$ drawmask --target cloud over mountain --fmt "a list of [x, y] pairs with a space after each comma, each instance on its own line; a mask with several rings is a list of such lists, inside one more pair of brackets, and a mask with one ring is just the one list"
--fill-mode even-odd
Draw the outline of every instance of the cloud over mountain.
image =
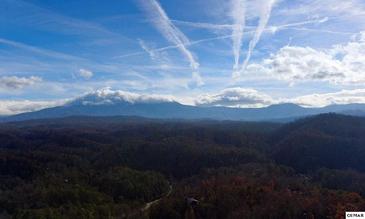
[[164, 95], [144, 94], [140, 94], [118, 90], [113, 90], [110, 88], [103, 88], [87, 94], [72, 101], [69, 104], [95, 105], [110, 105], [120, 103], [128, 103], [132, 104], [141, 103], [153, 103], [170, 102], [174, 102], [175, 98], [172, 96]]
[[[256, 108], [269, 106], [274, 104], [291, 103], [306, 107], [322, 107], [336, 104], [338, 105], [356, 103], [365, 103], [365, 89], [344, 90], [330, 93], [318, 93], [299, 96], [291, 98], [276, 98], [257, 90], [249, 88], [234, 87], [221, 90], [215, 93], [209, 93], [193, 98], [193, 105], [207, 107], [217, 106], [243, 108]], [[0, 115], [9, 115], [40, 110], [46, 108], [63, 105], [75, 106], [79, 105], [84, 106], [92, 106], [125, 104], [129, 105], [140, 104], [177, 103], [181, 103], [177, 97], [170, 95], [164, 95], [135, 93], [119, 90], [113, 90], [110, 88], [104, 88], [86, 94], [76, 98], [67, 100], [49, 101], [17, 100], [0, 100]]]
[[217, 106], [238, 107], [260, 107], [269, 105], [275, 102], [273, 100], [270, 96], [253, 89], [241, 88], [237, 87], [235, 88], [231, 88], [225, 89], [215, 94], [207, 94], [200, 97], [196, 100], [196, 105], [203, 106]]
[[340, 104], [361, 103], [365, 103], [365, 89], [356, 89], [354, 90], [344, 90], [337, 92], [321, 94], [313, 94], [302, 96], [295, 98], [292, 99], [291, 102], [304, 106], [314, 107], [313, 106], [319, 107], [331, 105], [336, 104]]
[[42, 101], [22, 100], [0, 100], [0, 115], [10, 115], [22, 113], [27, 112], [31, 112], [39, 110], [46, 108], [52, 107], [64, 104], [65, 100], [51, 101]]

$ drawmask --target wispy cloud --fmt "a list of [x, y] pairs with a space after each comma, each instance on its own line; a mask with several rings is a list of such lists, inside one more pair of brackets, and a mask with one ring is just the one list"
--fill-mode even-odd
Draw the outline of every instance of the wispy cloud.
[[158, 64], [160, 68], [166, 70], [170, 68], [171, 66], [171, 62], [167, 53], [168, 52], [162, 51], [157, 51], [157, 50], [152, 48], [144, 41], [140, 39], [139, 38], [139, 43], [142, 49], [150, 56], [151, 60], [152, 60]]
[[[201, 29], [207, 29], [216, 32], [221, 30], [222, 31], [232, 30], [234, 28], [234, 24], [222, 24], [208, 23], [196, 22], [177, 20], [172, 20], [173, 22], [174, 23], [178, 25]], [[303, 26], [311, 24], [318, 24], [323, 23], [328, 21], [329, 19], [328, 17], [324, 17], [322, 18], [305, 20], [305, 21], [296, 22], [285, 24], [268, 26], [264, 29], [266, 30], [270, 30], [273, 32], [275, 32], [282, 29], [289, 29], [294, 27]], [[245, 26], [245, 31], [251, 32], [256, 29], [256, 26], [246, 25]]]
[[175, 45], [185, 57], [188, 60], [193, 71], [193, 76], [198, 79], [197, 85], [201, 85], [201, 78], [199, 72], [199, 63], [195, 58], [192, 52], [185, 46], [191, 43], [188, 38], [174, 25], [164, 10], [159, 3], [155, 0], [140, 0], [141, 5], [144, 10], [148, 15], [156, 28], [164, 37], [167, 40]]
[[[246, 58], [243, 63], [240, 73], [241, 74], [246, 69], [250, 59], [252, 55], [252, 53], [260, 39], [262, 34], [264, 31], [270, 18], [271, 12], [276, 0], [267, 0], [266, 2], [265, 0], [261, 9], [259, 23], [256, 31], [252, 39], [249, 44], [249, 47]], [[238, 75], [233, 75], [236, 76]]]
[[8, 76], [2, 76], [4, 77], [0, 77], [0, 88], [9, 89], [15, 90], [24, 88], [25, 87], [33, 85], [42, 81], [42, 78], [36, 76], [26, 77]]
[[230, 10], [232, 11], [231, 16], [233, 20], [232, 35], [232, 46], [234, 58], [234, 65], [233, 67], [234, 71], [233, 75], [237, 74], [239, 66], [240, 56], [243, 39], [246, 21], [246, 16], [245, 18], [246, 10], [246, 0], [232, 0], [231, 5], [232, 9]]
[[88, 38], [93, 37], [112, 37], [115, 39], [133, 41], [124, 36], [114, 32], [110, 30], [99, 24], [63, 15], [42, 7], [40, 7], [27, 1], [17, 0], [2, 0], [2, 6], [0, 9], [0, 19], [2, 14], [9, 15], [15, 19], [11, 20], [18, 23], [20, 22], [24, 25], [32, 26], [32, 28], [45, 30], [53, 32], [65, 34], [70, 35], [76, 35], [83, 36]]
[[144, 41], [140, 39], [138, 41], [140, 45], [141, 48], [149, 55], [152, 60], [157, 61], [160, 63], [165, 63], [165, 64], [169, 62], [169, 58], [168, 58], [166, 53], [163, 52], [166, 50], [156, 49], [154, 48], [149, 45]]
[[345, 18], [350, 18], [351, 20], [356, 19], [365, 15], [365, 3], [361, 0], [345, 0], [347, 1], [339, 0], [300, 0], [298, 5], [295, 4], [290, 7], [286, 7], [282, 8], [279, 12], [281, 16], [288, 16], [307, 15], [325, 14], [338, 17]]
[[339, 31], [330, 30], [320, 29], [316, 29], [301, 27], [292, 27], [287, 29], [290, 29], [298, 31], [315, 32], [319, 33], [323, 33], [339, 35], [353, 35], [357, 33], [353, 32]]
[[76, 72], [78, 76], [80, 76], [79, 71], [84, 65], [97, 71], [112, 73], [120, 73], [120, 69], [124, 69], [129, 67], [132, 65], [125, 65], [115, 62], [107, 62], [103, 60], [96, 60], [96, 59], [77, 56], [62, 52], [60, 52], [31, 45], [21, 42], [0, 38], [0, 46], [5, 45], [10, 48], [4, 53], [0, 49], [0, 74], [7, 74], [8, 72], [19, 73], [39, 74], [40, 73], [50, 72], [60, 74], [60, 73], [69, 72], [69, 73]]
[[39, 55], [45, 56], [58, 59], [69, 60], [85, 60], [85, 59], [71, 55], [58, 52], [50, 50], [44, 49], [37, 47], [29, 45], [23, 43], [10, 40], [6, 39], [0, 38], [0, 44], [3, 44], [17, 48], [29, 51], [35, 53]]
[[0, 115], [10, 115], [22, 113], [26, 112], [30, 112], [40, 110], [46, 108], [62, 105], [67, 101], [65, 100], [45, 101], [24, 100], [0, 100]]
[[157, 54], [155, 53], [157, 52], [147, 46], [145, 42], [143, 40], [139, 39], [138, 41], [142, 49], [149, 54], [149, 55], [153, 60], [156, 59]]

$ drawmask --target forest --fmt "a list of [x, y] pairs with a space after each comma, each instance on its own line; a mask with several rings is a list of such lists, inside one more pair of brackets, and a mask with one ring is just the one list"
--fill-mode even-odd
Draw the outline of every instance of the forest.
[[365, 118], [331, 114], [324, 114], [297, 120], [289, 123], [216, 121], [210, 120], [159, 120], [134, 117], [71, 117], [58, 119], [36, 120], [0, 124], [0, 218], [132, 218], [172, 219], [197, 218], [217, 219], [224, 218], [271, 218], [275, 219], [298, 218], [345, 218], [345, 211], [365, 211]]

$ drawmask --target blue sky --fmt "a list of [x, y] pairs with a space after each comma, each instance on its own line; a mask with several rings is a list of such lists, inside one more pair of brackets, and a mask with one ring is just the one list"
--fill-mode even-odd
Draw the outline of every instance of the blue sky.
[[108, 1], [90, 0], [55, 1], [51, 0], [2, 0], [0, 11], [0, 114], [11, 114], [59, 104], [65, 101], [99, 89], [120, 90], [138, 94], [168, 95], [183, 103], [197, 105], [221, 105], [233, 107], [257, 107], [284, 102], [291, 102], [306, 106], [318, 106], [359, 102], [365, 102], [365, 2], [361, 0], [157, 0], [112, 0]]

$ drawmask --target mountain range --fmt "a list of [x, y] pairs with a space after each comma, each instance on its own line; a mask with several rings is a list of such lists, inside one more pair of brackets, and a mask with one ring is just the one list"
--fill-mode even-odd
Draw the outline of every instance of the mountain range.
[[20, 121], [36, 119], [59, 118], [73, 116], [134, 116], [161, 119], [205, 119], [224, 120], [247, 121], [291, 121], [298, 118], [325, 113], [335, 113], [359, 116], [365, 116], [365, 104], [332, 105], [320, 108], [309, 108], [290, 103], [278, 104], [260, 108], [236, 108], [217, 106], [194, 106], [181, 104], [171, 99], [159, 97], [132, 96], [127, 93], [111, 93], [95, 92], [68, 102], [61, 106], [43, 109], [38, 111], [24, 113], [0, 118], [0, 121], [6, 122], [13, 121]]

